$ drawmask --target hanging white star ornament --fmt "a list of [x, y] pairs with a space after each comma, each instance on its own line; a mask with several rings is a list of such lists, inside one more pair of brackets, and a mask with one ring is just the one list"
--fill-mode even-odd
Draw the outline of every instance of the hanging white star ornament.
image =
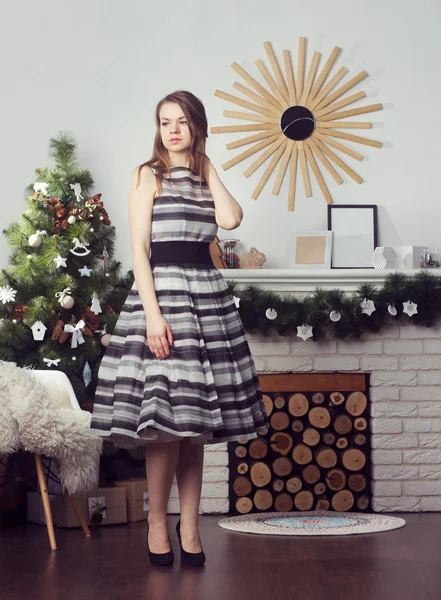
[[234, 301], [236, 306], [236, 308], [238, 308], [240, 303], [240, 298], [235, 296], [233, 296]]
[[266, 317], [270, 320], [273, 320], [277, 318], [277, 312], [275, 309], [271, 308], [268, 308], [265, 313]]
[[52, 260], [56, 263], [57, 268], [63, 267], [67, 267], [67, 262], [66, 264], [67, 259], [60, 256], [62, 255], [58, 254], [58, 256]]
[[365, 298], [360, 304], [361, 308], [361, 312], [368, 315], [369, 316], [376, 310], [374, 302]]
[[417, 307], [418, 305], [409, 300], [410, 301], [404, 302], [403, 303], [403, 312], [409, 316], [410, 317], [418, 313]]
[[10, 302], [15, 301], [15, 297], [17, 293], [17, 290], [15, 290], [11, 287], [9, 285], [5, 285], [7, 286], [0, 287], [0, 301], [4, 304]]
[[82, 267], [84, 268], [78, 269], [78, 270], [82, 278], [83, 277], [90, 277], [93, 270], [89, 268], [86, 266]]
[[339, 311], [333, 310], [330, 314], [329, 316], [331, 321], [336, 322], [337, 322], [341, 320], [341, 314]]
[[75, 184], [70, 184], [71, 189], [74, 190], [74, 194], [76, 195], [77, 202], [80, 202], [83, 197], [81, 194], [82, 191], [80, 183], [73, 183]]
[[312, 326], [304, 324], [302, 325], [297, 327], [297, 337], [301, 338], [305, 341], [310, 338], [313, 337], [313, 330]]
[[398, 312], [396, 307], [394, 305], [390, 304], [388, 307], [388, 311], [391, 316], [397, 316]]

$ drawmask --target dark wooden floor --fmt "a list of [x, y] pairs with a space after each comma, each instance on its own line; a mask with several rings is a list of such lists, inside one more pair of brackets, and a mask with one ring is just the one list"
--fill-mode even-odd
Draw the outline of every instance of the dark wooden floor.
[[171, 538], [177, 560], [172, 568], [154, 568], [149, 564], [146, 548], [145, 523], [105, 527], [95, 530], [91, 538], [85, 539], [80, 530], [56, 530], [59, 551], [50, 553], [44, 527], [33, 525], [0, 528], [0, 600], [111, 600], [115, 599], [154, 600], [267, 600], [275, 598], [308, 600], [441, 600], [441, 513], [401, 515], [408, 521], [405, 528], [387, 533], [342, 537], [308, 537], [259, 536], [229, 532], [217, 527], [218, 516], [201, 517], [201, 532], [208, 563], [202, 569], [180, 568], [176, 536], [172, 531], [178, 517], [170, 516]]

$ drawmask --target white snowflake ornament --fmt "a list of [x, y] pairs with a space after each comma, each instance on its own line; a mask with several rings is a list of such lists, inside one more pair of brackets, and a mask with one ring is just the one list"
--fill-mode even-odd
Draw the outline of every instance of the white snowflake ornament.
[[305, 341], [310, 338], [313, 337], [313, 330], [312, 326], [304, 324], [302, 325], [297, 327], [297, 337], [301, 338]]
[[410, 317], [418, 313], [417, 307], [418, 305], [409, 300], [410, 301], [404, 302], [403, 303], [403, 312], [409, 316]]
[[375, 306], [374, 301], [373, 301], [366, 298], [360, 303], [361, 311], [362, 313], [371, 316], [372, 313], [376, 310]]
[[7, 286], [0, 287], [0, 301], [4, 304], [10, 302], [15, 301], [15, 297], [17, 293], [17, 290], [15, 290], [11, 287], [9, 285], [5, 285]]
[[277, 312], [275, 309], [271, 308], [268, 308], [265, 313], [266, 317], [270, 320], [273, 320], [277, 318]]

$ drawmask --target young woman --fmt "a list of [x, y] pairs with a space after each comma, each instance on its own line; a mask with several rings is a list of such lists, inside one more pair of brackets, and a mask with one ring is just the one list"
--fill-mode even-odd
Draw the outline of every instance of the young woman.
[[211, 260], [210, 248], [219, 228], [231, 230], [239, 226], [243, 216], [241, 207], [224, 186], [206, 155], [207, 121], [204, 106], [198, 98], [186, 91], [178, 91], [167, 96], [159, 102], [156, 112], [157, 130], [152, 158], [134, 171], [129, 200], [129, 217], [135, 282], [123, 308], [99, 370], [92, 427], [120, 447], [132, 447], [137, 444], [146, 444], [146, 469], [149, 493], [148, 546], [151, 563], [172, 565], [173, 555], [167, 530], [167, 505], [173, 478], [176, 473], [181, 515], [177, 530], [183, 564], [201, 565], [205, 561], [198, 530], [204, 451], [204, 444], [253, 438], [266, 429], [267, 418], [255, 367], [236, 306], [223, 277]]

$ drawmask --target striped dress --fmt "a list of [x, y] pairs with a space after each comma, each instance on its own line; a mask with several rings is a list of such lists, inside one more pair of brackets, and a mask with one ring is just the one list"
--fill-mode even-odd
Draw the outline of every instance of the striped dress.
[[[151, 441], [168, 441], [191, 438], [191, 442], [204, 444], [253, 438], [266, 431], [268, 421], [257, 374], [235, 302], [221, 273], [212, 265], [177, 263], [152, 265], [156, 296], [162, 315], [170, 325], [174, 344], [170, 348], [170, 357], [160, 360], [151, 352], [146, 341], [146, 317], [135, 282], [128, 295], [100, 365], [91, 426], [98, 433], [112, 441], [115, 446], [128, 448]], [[209, 189], [191, 169], [172, 166], [170, 178], [164, 178], [162, 191], [155, 199], [152, 212], [151, 242], [180, 240], [212, 242], [217, 233], [214, 202]]]

